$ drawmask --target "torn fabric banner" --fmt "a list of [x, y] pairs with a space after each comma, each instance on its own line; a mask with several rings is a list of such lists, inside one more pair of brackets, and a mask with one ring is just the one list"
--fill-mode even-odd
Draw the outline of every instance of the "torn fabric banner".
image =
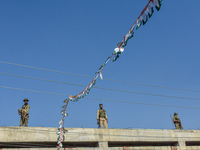
[[141, 16], [138, 20], [137, 18], [137, 22], [136, 31], [141, 25], [141, 20], [142, 22]]
[[148, 17], [145, 11], [142, 16], [142, 21], [144, 26], [148, 20]]
[[124, 50], [124, 48], [115, 48], [114, 53], [115, 54], [121, 54]]
[[103, 77], [101, 71], [100, 74], [100, 79], [103, 80]]
[[114, 56], [113, 61], [116, 61], [119, 56], [120, 53], [121, 55], [124, 50], [124, 48], [115, 48], [114, 53], [113, 51]]
[[[128, 40], [133, 37], [134, 33], [134, 30], [132, 30], [128, 32], [124, 38], [123, 43], [121, 47], [124, 48], [127, 44]], [[124, 49], [123, 50], [124, 52]]]
[[113, 62], [117, 60], [118, 57], [119, 59], [119, 54], [114, 54]]
[[147, 4], [144, 8], [135, 22], [129, 31], [123, 38], [123, 40], [116, 45], [116, 48], [115, 48], [113, 53], [109, 56], [105, 62], [99, 69], [95, 74], [97, 73], [97, 74], [90, 84], [80, 93], [79, 94], [74, 96], [70, 95], [67, 99], [63, 101], [65, 104], [66, 105], [62, 106], [63, 110], [62, 109], [61, 113], [63, 117], [62, 120], [59, 121], [59, 126], [58, 130], [57, 135], [59, 135], [58, 140], [58, 145], [57, 149], [60, 150], [61, 147], [63, 147], [62, 142], [62, 137], [64, 140], [63, 130], [64, 130], [63, 126], [64, 118], [67, 116], [66, 109], [69, 102], [70, 101], [75, 102], [84, 97], [85, 96], [87, 96], [94, 85], [95, 85], [97, 77], [100, 76], [101, 79], [103, 79], [101, 71], [106, 65], [114, 54], [113, 62], [114, 61], [116, 61], [120, 54], [121, 54], [124, 52], [124, 48], [127, 44], [127, 43], [134, 35], [134, 28], [138, 29], [142, 24], [145, 25], [148, 20], [148, 18], [150, 18], [154, 12], [153, 6], [153, 4], [158, 11], [160, 10], [162, 0], [149, 0]]
[[159, 11], [161, 6], [161, 1], [163, 0], [153, 0], [153, 3], [158, 11]]
[[[75, 102], [79, 100], [80, 98], [84, 98], [83, 97], [88, 95], [92, 87], [95, 85], [97, 77], [99, 76], [100, 72], [98, 72], [98, 73], [94, 79], [92, 81], [82, 92], [77, 95], [74, 96], [70, 95], [68, 99], [73, 102]], [[68, 100], [64, 100], [64, 104], [66, 101]]]
[[148, 16], [150, 19], [153, 14], [153, 12], [154, 12], [152, 3], [149, 3], [147, 7]]
[[[136, 24], [136, 30], [140, 28], [139, 27], [143, 24], [144, 26], [148, 20], [148, 18], [150, 18], [152, 16], [153, 12], [154, 12], [152, 2], [158, 11], [159, 11], [161, 6], [161, 1], [163, 0], [149, 0], [147, 4], [144, 8], [139, 16], [129, 31], [121, 42], [117, 44], [117, 48], [124, 48], [127, 44], [128, 40], [133, 37], [134, 32], [134, 28]], [[120, 53], [118, 53], [119, 49], [117, 49], [115, 48], [113, 53], [114, 55], [113, 61], [116, 61], [118, 57], [119, 59], [119, 54], [122, 54], [122, 52]]]

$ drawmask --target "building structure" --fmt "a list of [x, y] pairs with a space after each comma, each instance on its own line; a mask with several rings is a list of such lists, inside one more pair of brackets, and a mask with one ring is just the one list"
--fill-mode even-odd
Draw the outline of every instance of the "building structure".
[[[149, 129], [105, 129], [83, 128], [65, 128], [64, 138], [63, 145], [65, 147], [60, 149], [66, 150], [70, 149], [71, 150], [195, 150], [200, 150], [200, 130], [187, 130]], [[0, 127], [0, 149], [5, 150], [39, 150], [56, 150], [58, 136], [57, 136], [56, 132], [58, 132], [58, 128], [37, 127]]]

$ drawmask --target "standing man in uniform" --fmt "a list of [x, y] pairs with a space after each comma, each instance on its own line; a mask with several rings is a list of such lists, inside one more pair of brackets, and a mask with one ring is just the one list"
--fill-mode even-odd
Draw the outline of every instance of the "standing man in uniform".
[[103, 108], [103, 104], [99, 104], [100, 109], [97, 111], [97, 125], [98, 123], [103, 130], [103, 124], [106, 130], [107, 128], [108, 130], [107, 122], [108, 124], [108, 119], [106, 113], [106, 112]]
[[181, 130], [183, 128], [180, 120], [178, 117], [178, 113], [174, 113], [173, 121], [175, 125], [176, 129], [180, 129]]
[[20, 116], [21, 114], [20, 125], [21, 127], [22, 125], [23, 127], [24, 123], [26, 128], [28, 126], [29, 112], [30, 107], [28, 103], [29, 100], [26, 98], [22, 101], [24, 101], [24, 104], [21, 109], [22, 110], [18, 109], [19, 113]]

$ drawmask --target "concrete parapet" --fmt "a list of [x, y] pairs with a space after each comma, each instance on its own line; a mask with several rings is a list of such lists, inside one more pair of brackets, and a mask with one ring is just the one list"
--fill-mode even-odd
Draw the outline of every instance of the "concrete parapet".
[[[196, 149], [200, 149], [200, 134], [199, 130], [175, 130], [143, 129], [104, 129], [82, 128], [65, 128], [66, 132], [64, 135], [64, 139], [63, 144], [65, 148], [74, 148], [70, 150], [137, 150], [172, 150], [184, 150], [189, 149], [191, 150]], [[42, 150], [54, 150], [57, 145], [57, 137], [56, 132], [58, 131], [57, 128], [35, 127], [0, 127], [0, 147], [4, 150], [8, 150], [10, 147], [13, 150], [27, 150], [36, 148]]]
[[[129, 149], [125, 149], [121, 147], [105, 148], [69, 148], [71, 149], [65, 148], [61, 148], [61, 150], [199, 150], [200, 148], [200, 147], [196, 146], [190, 146], [186, 148], [181, 149], [178, 147], [175, 149], [173, 149], [169, 146], [165, 146], [167, 147], [130, 147]], [[4, 148], [1, 150], [57, 150], [57, 148]]]

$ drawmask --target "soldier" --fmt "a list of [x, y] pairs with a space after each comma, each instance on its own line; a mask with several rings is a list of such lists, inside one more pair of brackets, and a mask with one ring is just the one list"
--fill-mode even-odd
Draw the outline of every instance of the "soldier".
[[21, 116], [20, 122], [20, 126], [23, 126], [25, 123], [25, 127], [27, 127], [28, 126], [29, 112], [30, 107], [28, 103], [29, 100], [26, 98], [22, 101], [24, 101], [24, 104], [21, 109], [22, 110], [18, 109], [19, 113]]
[[178, 119], [178, 113], [174, 113], [173, 121], [175, 125], [176, 129], [182, 129], [183, 128], [181, 122], [179, 117]]
[[107, 122], [108, 124], [108, 119], [106, 113], [106, 112], [103, 108], [103, 104], [99, 104], [100, 109], [97, 111], [97, 125], [98, 123], [103, 130], [103, 124], [105, 128], [108, 129]]

